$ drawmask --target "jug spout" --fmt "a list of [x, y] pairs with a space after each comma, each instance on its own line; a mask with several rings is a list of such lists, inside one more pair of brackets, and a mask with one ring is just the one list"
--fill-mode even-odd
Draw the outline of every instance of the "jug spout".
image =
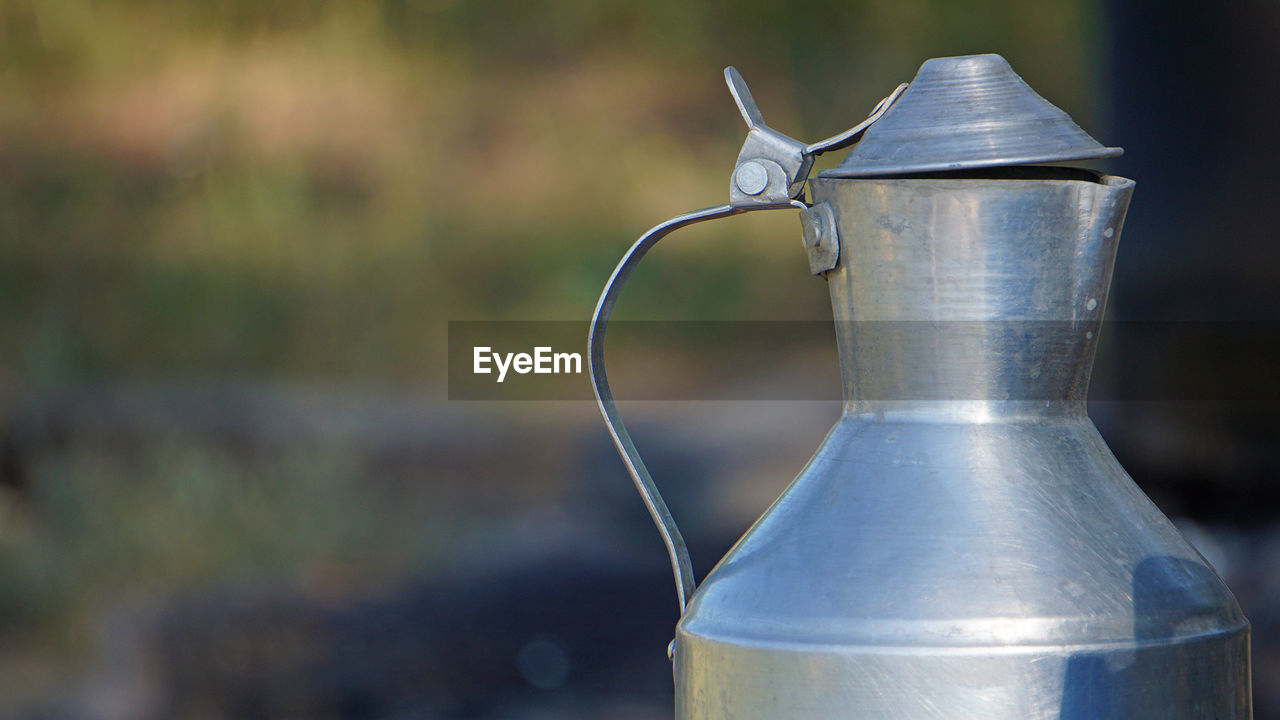
[[831, 207], [840, 244], [839, 264], [827, 274], [836, 325], [846, 412], [859, 415], [905, 416], [967, 421], [1052, 414], [1082, 415], [1119, 235], [1134, 184], [1131, 180], [1071, 169], [1045, 167], [980, 173], [865, 179], [821, 178], [811, 181], [815, 202]]

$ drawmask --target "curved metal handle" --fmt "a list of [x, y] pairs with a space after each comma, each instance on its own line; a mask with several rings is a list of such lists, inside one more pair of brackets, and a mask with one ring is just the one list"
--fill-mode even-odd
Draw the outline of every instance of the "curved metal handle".
[[677, 590], [679, 608], [682, 615], [696, 585], [687, 546], [670, 511], [642, 460], [616, 408], [604, 367], [604, 339], [610, 317], [620, 291], [637, 264], [656, 243], [674, 230], [704, 221], [765, 209], [806, 208], [803, 203], [793, 200], [785, 203], [747, 205], [721, 205], [678, 216], [651, 229], [637, 240], [619, 262], [605, 286], [594, 312], [588, 338], [589, 372], [596, 400], [615, 445], [625, 464], [630, 475], [661, 535], [671, 562]]
[[725, 68], [725, 77], [730, 91], [748, 127], [748, 135], [735, 165], [730, 184], [730, 203], [700, 210], [673, 218], [651, 229], [637, 240], [620, 261], [605, 286], [594, 312], [588, 338], [589, 373], [597, 403], [617, 449], [630, 475], [661, 535], [669, 555], [676, 584], [679, 607], [682, 615], [696, 586], [687, 546], [667, 506], [642, 460], [617, 410], [604, 369], [603, 344], [608, 322], [620, 291], [637, 264], [656, 243], [674, 230], [701, 222], [758, 210], [794, 208], [805, 210], [809, 207], [799, 200], [815, 155], [851, 144], [892, 105], [906, 86], [899, 86], [891, 95], [880, 101], [866, 120], [853, 128], [822, 142], [807, 145], [768, 128], [742, 76], [733, 67]]

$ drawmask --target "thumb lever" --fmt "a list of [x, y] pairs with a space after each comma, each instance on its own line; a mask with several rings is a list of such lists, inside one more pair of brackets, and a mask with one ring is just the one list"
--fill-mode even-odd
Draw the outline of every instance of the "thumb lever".
[[741, 74], [731, 66], [725, 69], [726, 83], [748, 127], [748, 134], [737, 160], [730, 184], [730, 204], [736, 206], [786, 203], [802, 195], [804, 183], [812, 166], [812, 156], [806, 153], [807, 145], [768, 127]]
[[907, 87], [904, 83], [877, 104], [868, 118], [847, 131], [821, 142], [807, 145], [768, 127], [744, 79], [733, 66], [725, 68], [726, 83], [748, 128], [748, 133], [735, 165], [730, 184], [730, 204], [734, 206], [773, 205], [800, 198], [815, 156], [827, 151], [843, 148], [859, 140], [867, 128], [882, 116]]
[[749, 130], [759, 126], [765, 126], [762, 114], [754, 100], [744, 79], [736, 68], [730, 66], [725, 68], [725, 79], [730, 91]]

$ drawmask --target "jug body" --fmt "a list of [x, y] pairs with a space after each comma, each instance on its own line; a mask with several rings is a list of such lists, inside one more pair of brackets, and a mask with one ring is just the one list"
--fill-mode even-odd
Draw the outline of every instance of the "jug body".
[[1124, 472], [1085, 413], [1085, 397], [1117, 243], [1133, 182], [1054, 167], [954, 176], [813, 180], [814, 202], [832, 208], [840, 247], [839, 262], [828, 273], [845, 399], [843, 414], [803, 471], [699, 586], [678, 626], [674, 648], [677, 717], [684, 720], [790, 718], [1249, 718], [1248, 624], [1220, 578]]

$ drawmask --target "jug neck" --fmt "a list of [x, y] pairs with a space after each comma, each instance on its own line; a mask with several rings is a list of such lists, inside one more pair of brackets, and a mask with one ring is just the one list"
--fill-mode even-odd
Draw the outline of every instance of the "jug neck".
[[812, 182], [815, 202], [832, 206], [840, 245], [839, 265], [827, 274], [835, 321], [846, 413], [860, 416], [939, 421], [999, 421], [1030, 417], [1082, 416], [1119, 235], [1133, 186], [1132, 180], [1058, 168], [1043, 168], [1048, 179], [1036, 178], [1033, 168], [1021, 168], [1015, 177], [947, 177], [864, 179], [820, 178]]

